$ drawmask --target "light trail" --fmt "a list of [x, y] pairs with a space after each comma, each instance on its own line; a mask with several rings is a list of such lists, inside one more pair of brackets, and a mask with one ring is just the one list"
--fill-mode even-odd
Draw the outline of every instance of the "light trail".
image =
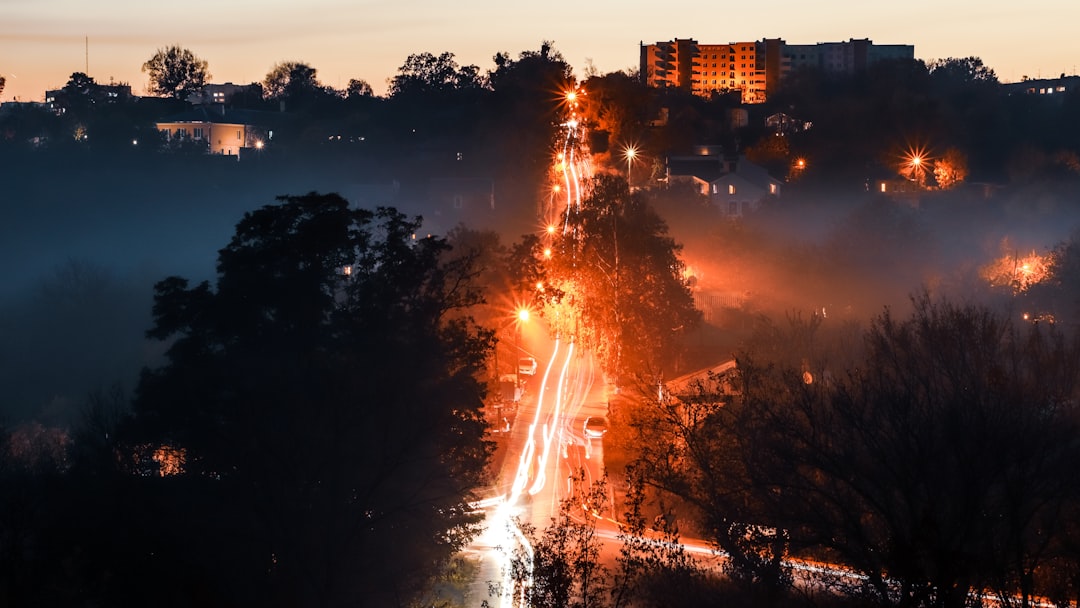
[[[560, 419], [565, 391], [563, 389], [565, 385], [568, 371], [573, 355], [575, 343], [571, 342], [563, 365], [560, 374], [554, 401], [554, 407], [549, 417], [549, 423], [544, 425], [544, 447], [538, 460], [537, 475], [533, 485], [529, 491], [530, 495], [535, 495], [543, 488], [546, 482], [546, 474], [547, 464], [554, 438], [557, 430], [561, 441], [562, 424]], [[538, 399], [537, 416], [539, 418], [543, 402], [543, 388]], [[547, 378], [545, 373], [545, 384]]]
[[[558, 477], [558, 458], [552, 465], [550, 456], [555, 442], [561, 447], [568, 432], [569, 419], [577, 410], [573, 408], [574, 402], [584, 398], [592, 384], [594, 371], [590, 365], [588, 382], [584, 381], [581, 373], [571, 374], [571, 366], [575, 353], [574, 340], [563, 350], [560, 339], [556, 337], [551, 357], [546, 365], [537, 396], [536, 409], [519, 456], [509, 493], [474, 503], [474, 507], [488, 509], [488, 525], [482, 536], [485, 540], [483, 544], [497, 551], [502, 571], [500, 605], [507, 608], [525, 604], [532, 581], [534, 549], [514, 518], [520, 513], [519, 503], [528, 486], [528, 496], [537, 496], [547, 485], [549, 466], [553, 466]], [[578, 155], [583, 128], [573, 109], [575, 96], [574, 92], [566, 94], [571, 106], [566, 122], [561, 125], [565, 129], [562, 151], [558, 156], [562, 187], [565, 191], [564, 225], [563, 235], [569, 231], [569, 210], [581, 208], [583, 176], [589, 173], [586, 153]], [[515, 582], [510, 564], [515, 554], [523, 556], [526, 573], [519, 593], [515, 595]], [[561, 355], [563, 357], [553, 398], [548, 393], [548, 383]], [[551, 510], [558, 508], [558, 490], [552, 486]], [[568, 388], [572, 377], [575, 385], [573, 391]]]

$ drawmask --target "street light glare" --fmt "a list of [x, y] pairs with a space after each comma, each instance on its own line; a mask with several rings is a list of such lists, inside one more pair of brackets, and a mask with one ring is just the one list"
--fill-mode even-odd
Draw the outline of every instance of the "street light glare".
[[628, 188], [631, 181], [631, 170], [632, 164], [636, 156], [637, 151], [635, 146], [630, 145], [625, 148], [624, 153], [627, 163], [627, 180]]
[[530, 313], [528, 309], [523, 308], [518, 311], [518, 319], [523, 322], [529, 322]]

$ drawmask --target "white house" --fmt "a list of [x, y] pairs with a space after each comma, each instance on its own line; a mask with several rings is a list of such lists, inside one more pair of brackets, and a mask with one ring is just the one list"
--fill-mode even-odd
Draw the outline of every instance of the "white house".
[[667, 163], [667, 179], [669, 184], [680, 181], [692, 183], [700, 193], [709, 197], [710, 203], [724, 215], [733, 218], [742, 216], [758, 207], [763, 200], [780, 195], [782, 182], [770, 176], [766, 170], [740, 156], [722, 154], [715, 147], [701, 146], [694, 155], [669, 157]]

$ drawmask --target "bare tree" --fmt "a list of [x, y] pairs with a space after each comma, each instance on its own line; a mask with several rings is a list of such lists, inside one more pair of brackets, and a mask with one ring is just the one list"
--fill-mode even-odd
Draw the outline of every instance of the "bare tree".
[[[1062, 501], [1074, 494], [1077, 450], [1076, 401], [1079, 356], [1075, 343], [1040, 325], [1017, 327], [985, 308], [934, 302], [922, 295], [909, 319], [896, 319], [888, 310], [874, 321], [850, 365], [825, 367], [818, 363], [828, 358], [795, 352], [746, 352], [738, 359], [737, 396], [718, 389], [719, 379], [692, 389], [680, 399], [655, 404], [639, 424], [646, 449], [641, 460], [650, 483], [693, 506], [699, 525], [717, 545], [729, 552], [746, 580], [783, 583], [786, 554], [845, 564], [865, 577], [852, 591], [865, 600], [897, 605], [963, 606], [974, 591], [992, 590], [1003, 598], [1030, 598], [1038, 592], [1036, 574], [1048, 556], [1047, 538], [1063, 528]], [[792, 331], [791, 345], [809, 344]]]

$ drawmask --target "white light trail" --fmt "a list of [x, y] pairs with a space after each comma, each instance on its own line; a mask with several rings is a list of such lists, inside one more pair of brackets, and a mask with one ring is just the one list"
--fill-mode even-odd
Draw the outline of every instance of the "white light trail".
[[[566, 382], [569, 366], [573, 356], [575, 343], [571, 342], [560, 374], [553, 409], [549, 418], [549, 424], [544, 424], [544, 448], [538, 460], [537, 476], [532, 487], [529, 491], [530, 495], [535, 495], [543, 488], [546, 482], [546, 476], [547, 462], [550, 455], [551, 449], [557, 430], [561, 430], [562, 424], [560, 418], [565, 391], [563, 389]], [[537, 417], [539, 417], [543, 402], [543, 393], [542, 391], [538, 400]], [[554, 356], [548, 370], [554, 361]], [[545, 385], [547, 378], [547, 371], [545, 377]]]

